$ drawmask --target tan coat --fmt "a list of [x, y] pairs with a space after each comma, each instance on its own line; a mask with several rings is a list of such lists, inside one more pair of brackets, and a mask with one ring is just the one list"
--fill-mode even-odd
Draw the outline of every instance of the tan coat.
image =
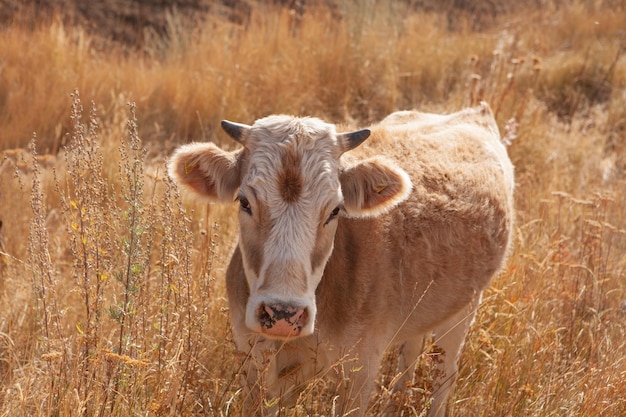
[[[445, 404], [456, 377], [458, 357], [484, 288], [501, 268], [509, 251], [513, 224], [513, 170], [489, 107], [485, 105], [448, 115], [398, 111], [371, 128], [370, 138], [360, 147], [367, 130], [337, 136], [332, 128], [315, 126], [317, 119], [263, 119], [251, 126], [224, 127], [245, 149], [231, 153], [191, 144], [174, 155], [169, 173], [190, 190], [226, 201], [236, 194], [241, 203], [241, 236], [227, 272], [227, 288], [234, 334], [239, 350], [253, 353], [245, 367], [248, 411], [255, 415], [259, 394], [258, 383], [262, 378], [270, 394], [280, 396], [282, 404], [288, 404], [303, 383], [332, 366], [343, 370], [350, 383], [339, 383], [339, 409], [364, 414], [384, 350], [395, 344], [401, 345], [400, 371], [404, 375], [397, 387], [412, 377], [412, 368], [421, 351], [423, 336], [433, 333], [444, 354], [439, 368], [443, 376], [434, 394], [429, 416], [445, 416]], [[224, 190], [208, 192], [193, 185], [204, 180], [192, 177], [199, 170], [214, 183], [229, 181], [236, 185], [218, 185]], [[302, 136], [315, 136], [314, 145], [304, 146]], [[270, 123], [292, 126], [279, 133]], [[280, 144], [267, 151], [268, 136]], [[342, 368], [347, 355], [357, 359]], [[218, 172], [214, 165], [229, 167]], [[205, 164], [212, 169], [195, 169]], [[267, 358], [270, 368], [262, 368]], [[268, 250], [269, 244], [281, 250]]]

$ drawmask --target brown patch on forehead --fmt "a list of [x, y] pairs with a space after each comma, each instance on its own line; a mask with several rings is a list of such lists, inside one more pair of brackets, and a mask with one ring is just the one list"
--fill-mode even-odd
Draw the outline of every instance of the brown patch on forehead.
[[292, 147], [288, 147], [282, 161], [282, 168], [278, 177], [278, 185], [281, 196], [286, 203], [295, 203], [299, 198], [302, 192], [303, 181], [301, 171], [301, 161], [300, 157]]

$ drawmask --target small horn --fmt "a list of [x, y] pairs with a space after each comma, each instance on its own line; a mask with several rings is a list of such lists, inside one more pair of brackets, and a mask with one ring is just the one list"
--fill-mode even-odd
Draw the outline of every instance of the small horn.
[[233, 139], [239, 143], [244, 144], [246, 133], [250, 128], [249, 125], [231, 122], [227, 120], [222, 120], [221, 125], [222, 129]]
[[355, 148], [361, 144], [370, 136], [371, 132], [369, 129], [363, 129], [357, 131], [345, 133], [341, 133], [337, 135], [337, 139], [340, 145], [343, 152], [347, 152]]

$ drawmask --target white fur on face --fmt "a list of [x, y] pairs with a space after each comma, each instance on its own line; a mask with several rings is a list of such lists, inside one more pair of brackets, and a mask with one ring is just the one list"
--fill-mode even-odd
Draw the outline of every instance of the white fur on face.
[[[296, 119], [279, 116], [259, 120], [252, 128], [246, 141], [246, 147], [250, 150], [249, 168], [240, 188], [239, 197], [249, 201], [251, 213], [241, 211], [240, 216], [240, 239], [247, 279], [251, 293], [247, 308], [246, 323], [253, 330], [258, 330], [257, 308], [262, 303], [280, 302], [298, 307], [307, 308], [310, 319], [302, 334], [312, 333], [315, 315], [315, 291], [321, 279], [325, 264], [332, 250], [332, 239], [326, 239], [328, 246], [324, 251], [323, 261], [313, 271], [312, 256], [320, 233], [335, 233], [336, 221], [324, 224], [330, 214], [342, 201], [341, 188], [338, 177], [340, 153], [336, 143], [334, 127], [315, 119]], [[256, 247], [246, 247], [246, 242], [257, 242]], [[251, 239], [249, 234], [258, 235]]]

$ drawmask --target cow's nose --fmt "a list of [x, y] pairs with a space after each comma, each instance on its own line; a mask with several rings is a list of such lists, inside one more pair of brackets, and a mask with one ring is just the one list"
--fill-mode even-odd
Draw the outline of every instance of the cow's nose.
[[302, 329], [307, 323], [308, 317], [307, 308], [302, 308], [290, 306], [280, 303], [268, 304], [262, 303], [259, 307], [257, 313], [261, 328], [262, 333], [272, 337], [283, 338], [299, 336]]

